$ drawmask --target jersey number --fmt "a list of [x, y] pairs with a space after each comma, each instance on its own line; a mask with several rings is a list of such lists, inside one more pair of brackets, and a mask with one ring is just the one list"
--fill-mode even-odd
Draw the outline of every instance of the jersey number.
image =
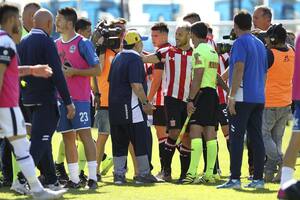
[[80, 118], [80, 122], [87, 122], [88, 120], [88, 113], [86, 112], [80, 112], [79, 114]]

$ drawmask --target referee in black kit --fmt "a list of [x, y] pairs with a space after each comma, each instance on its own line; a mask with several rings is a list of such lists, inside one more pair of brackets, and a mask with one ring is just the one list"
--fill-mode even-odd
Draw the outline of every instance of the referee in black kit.
[[157, 182], [157, 180], [150, 172], [150, 167], [148, 158], [147, 141], [147, 118], [146, 114], [152, 114], [152, 110], [155, 109], [147, 100], [146, 92], [146, 84], [144, 66], [143, 62], [139, 54], [142, 52], [143, 46], [141, 36], [134, 30], [130, 30], [125, 35], [123, 43], [123, 50], [119, 53], [116, 56], [112, 62], [108, 80], [110, 85], [109, 92], [109, 114], [113, 152], [114, 170], [114, 183], [120, 185], [126, 183], [125, 173], [129, 142], [133, 144], [138, 167], [138, 175], [134, 179], [136, 184], [151, 183]]

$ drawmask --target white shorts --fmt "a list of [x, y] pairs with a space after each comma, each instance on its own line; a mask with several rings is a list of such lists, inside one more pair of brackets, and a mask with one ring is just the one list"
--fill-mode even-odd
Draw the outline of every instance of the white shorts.
[[26, 130], [25, 121], [23, 117], [22, 113], [19, 107], [15, 107], [11, 108], [0, 108], [0, 138], [4, 138], [4, 137], [8, 138], [13, 136], [22, 135], [26, 135]]

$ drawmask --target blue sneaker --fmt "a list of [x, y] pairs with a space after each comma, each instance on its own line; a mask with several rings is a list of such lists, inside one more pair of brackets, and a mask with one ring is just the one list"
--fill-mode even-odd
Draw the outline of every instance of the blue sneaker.
[[229, 188], [227, 189], [232, 188], [239, 189], [241, 188], [241, 184], [240, 180], [236, 179], [229, 179], [227, 182], [221, 185], [217, 186], [217, 189], [224, 189]]
[[251, 188], [262, 189], [264, 188], [264, 180], [262, 179], [258, 179], [260, 180], [254, 180], [248, 184], [243, 187], [247, 188]]

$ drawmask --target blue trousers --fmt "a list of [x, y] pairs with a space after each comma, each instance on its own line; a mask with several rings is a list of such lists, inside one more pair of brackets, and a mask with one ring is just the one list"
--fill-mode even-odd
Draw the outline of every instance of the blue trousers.
[[32, 106], [30, 107], [32, 114], [32, 121], [31, 142], [30, 151], [36, 166], [40, 169], [41, 174], [45, 176], [45, 184], [54, 184], [57, 180], [53, 158], [52, 151], [52, 147], [51, 143], [52, 137], [56, 129], [59, 118], [58, 108], [56, 104], [44, 104], [40, 106]]
[[264, 166], [265, 154], [265, 150], [262, 135], [262, 117], [264, 106], [264, 104], [254, 103], [236, 102], [236, 115], [231, 115], [229, 119], [230, 133], [230, 163], [231, 179], [240, 179], [241, 173], [242, 158], [243, 154], [244, 134], [247, 129], [248, 136], [251, 142], [251, 146], [253, 151], [254, 180], [262, 179], [263, 177]]

